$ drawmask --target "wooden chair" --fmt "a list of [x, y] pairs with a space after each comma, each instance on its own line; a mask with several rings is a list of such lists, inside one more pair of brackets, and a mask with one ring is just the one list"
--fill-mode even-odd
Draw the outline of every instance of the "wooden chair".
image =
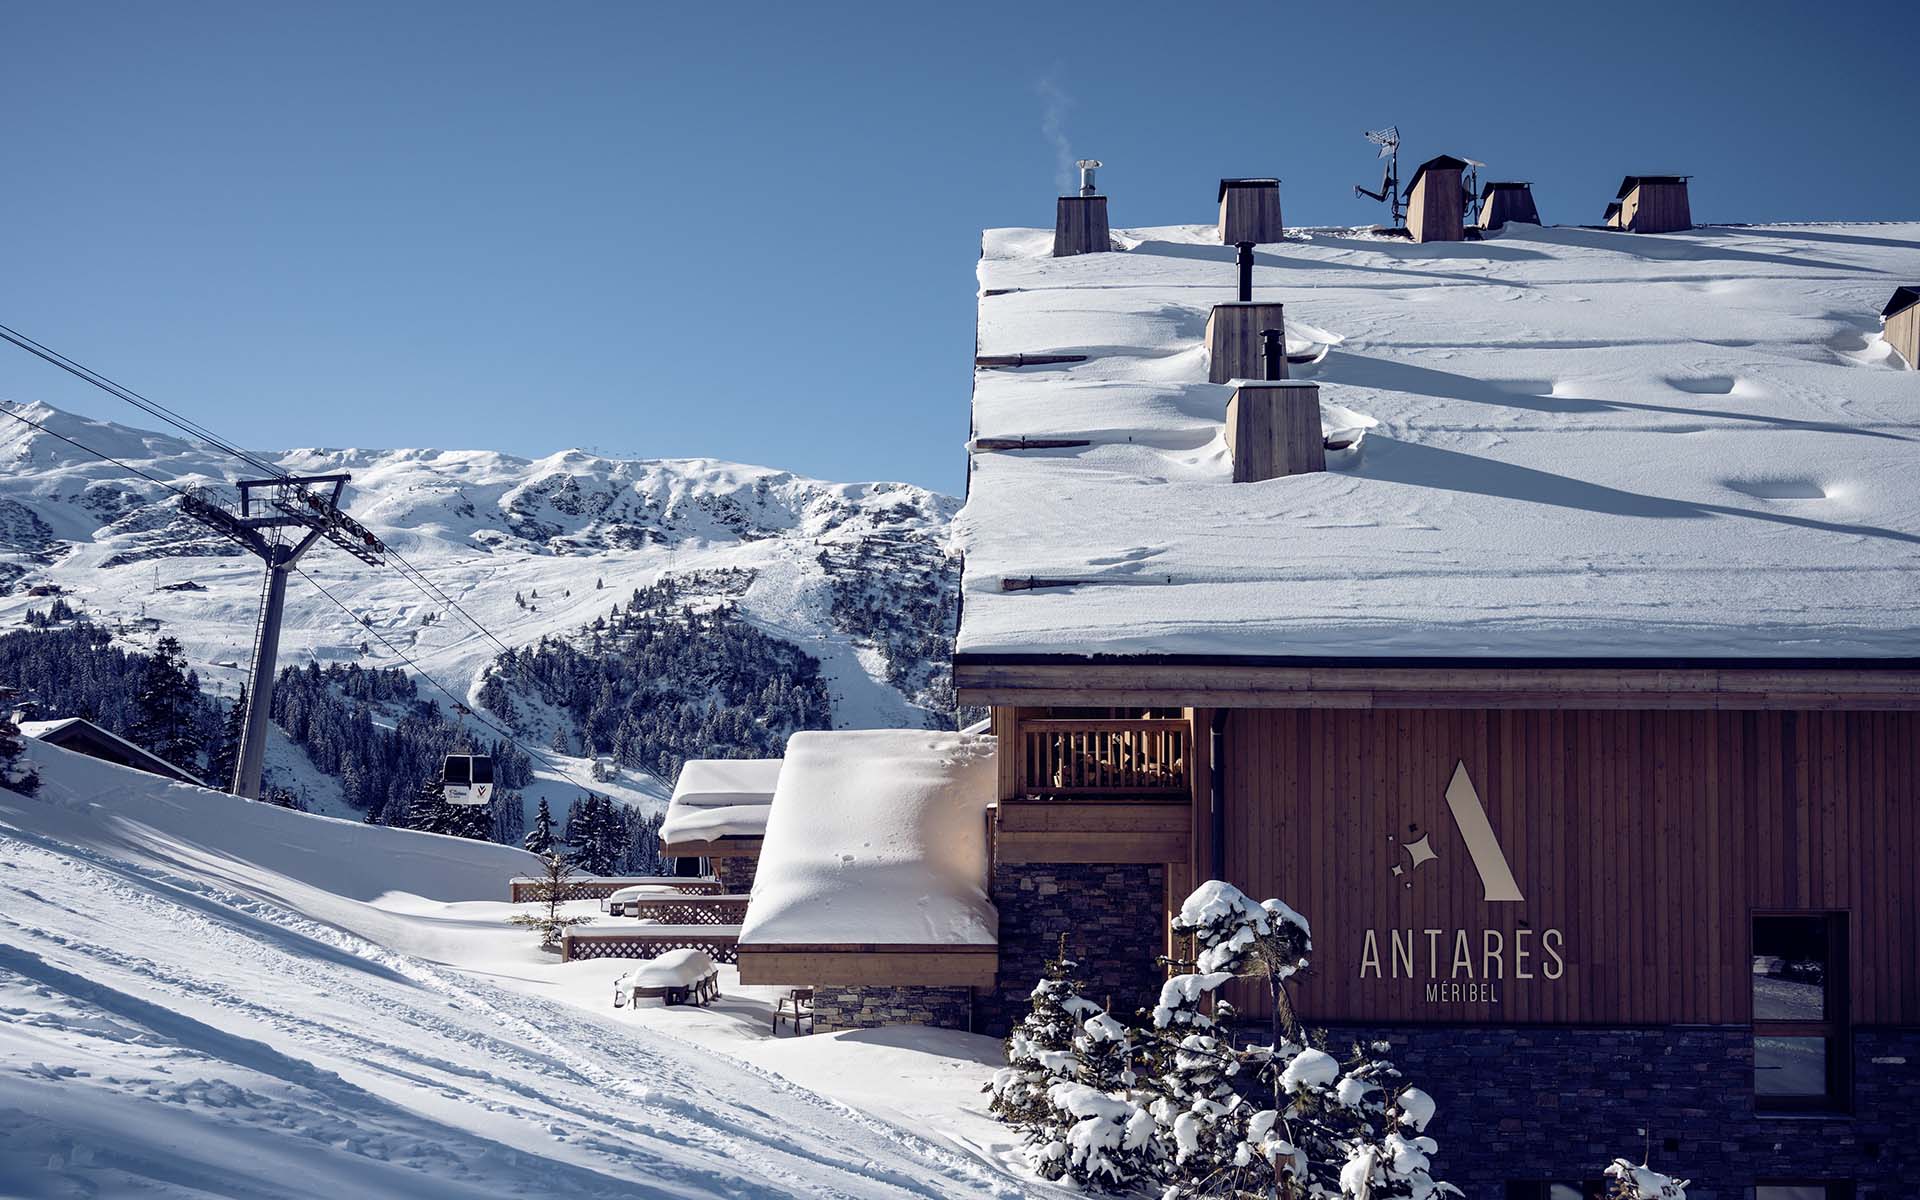
[[811, 1034], [814, 1030], [813, 988], [795, 988], [778, 1000], [772, 1020], [774, 1033], [777, 1037], [782, 1020], [790, 1023], [796, 1036], [801, 1032], [800, 1026], [803, 1022], [807, 1027], [805, 1032]]

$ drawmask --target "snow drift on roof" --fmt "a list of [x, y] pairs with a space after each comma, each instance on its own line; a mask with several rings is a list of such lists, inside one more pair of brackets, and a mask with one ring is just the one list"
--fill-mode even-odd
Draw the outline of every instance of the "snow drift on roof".
[[739, 760], [695, 759], [684, 763], [675, 784], [671, 800], [672, 805], [684, 807], [718, 807], [771, 802], [781, 765], [781, 759], [743, 759]]
[[988, 946], [997, 944], [997, 914], [988, 899], [988, 855], [985, 814], [997, 791], [993, 737], [924, 731], [798, 732], [790, 737], [741, 938], [741, 945], [897, 945]]
[[766, 804], [736, 805], [716, 807], [684, 807], [676, 800], [669, 808], [658, 835], [663, 842], [701, 841], [725, 837], [759, 837], [764, 835], [771, 807]]
[[[1255, 299], [1285, 301], [1291, 342], [1297, 320], [1345, 339], [1291, 374], [1321, 384], [1321, 401], [1377, 420], [1360, 449], [1318, 473], [1235, 485], [1221, 427], [1229, 388], [1208, 383], [1203, 333], [1211, 306], [1235, 297], [1234, 253], [1209, 225], [1116, 231], [1120, 252], [1054, 260], [1045, 230], [990, 230], [979, 266], [979, 354], [1082, 352], [1085, 363], [978, 373], [975, 435], [1086, 439], [1085, 447], [976, 454], [957, 531], [965, 561], [961, 655], [1117, 654], [1282, 657], [1898, 658], [1920, 655], [1920, 477], [1912, 469], [1920, 421], [1911, 374], [1891, 370], [1875, 317], [1896, 285], [1920, 276], [1920, 223], [1698, 229], [1655, 237], [1516, 224], [1488, 241], [1420, 245], [1345, 231], [1300, 231], [1255, 258]], [[1006, 592], [1002, 579], [1089, 580], [1080, 586]]]

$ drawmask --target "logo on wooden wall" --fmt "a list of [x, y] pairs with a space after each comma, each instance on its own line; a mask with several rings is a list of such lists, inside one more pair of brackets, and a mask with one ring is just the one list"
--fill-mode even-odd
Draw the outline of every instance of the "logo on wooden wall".
[[[1457, 760], [1453, 775], [1445, 790], [1447, 807], [1483, 885], [1484, 900], [1488, 902], [1524, 902], [1524, 898], [1463, 760]], [[1423, 833], [1416, 839], [1401, 844], [1411, 860], [1406, 865], [1396, 863], [1391, 873], [1408, 887], [1412, 886], [1410, 877], [1422, 864], [1437, 860], [1439, 855], [1431, 846], [1429, 835]]]

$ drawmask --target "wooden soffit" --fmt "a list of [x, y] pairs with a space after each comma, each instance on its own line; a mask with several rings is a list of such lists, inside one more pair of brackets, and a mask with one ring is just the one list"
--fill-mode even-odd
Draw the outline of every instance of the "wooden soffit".
[[737, 948], [739, 977], [742, 984], [784, 986], [959, 986], [992, 988], [997, 973], [998, 950], [997, 946], [835, 945], [742, 945]]

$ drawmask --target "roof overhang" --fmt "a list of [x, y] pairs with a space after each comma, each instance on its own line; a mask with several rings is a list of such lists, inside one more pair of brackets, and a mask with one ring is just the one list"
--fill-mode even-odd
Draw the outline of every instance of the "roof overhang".
[[998, 949], [995, 945], [967, 946], [872, 944], [742, 944], [737, 947], [739, 977], [741, 984], [785, 986], [959, 986], [992, 988], [997, 974]]
[[661, 854], [666, 857], [743, 858], [757, 859], [761, 853], [763, 838], [737, 836], [707, 839], [686, 839], [661, 843]]
[[960, 703], [998, 705], [1136, 705], [1197, 707], [1812, 710], [1920, 711], [1920, 659], [1375, 659], [1371, 660], [1192, 656], [1110, 657], [959, 654], [954, 660], [954, 681]]

